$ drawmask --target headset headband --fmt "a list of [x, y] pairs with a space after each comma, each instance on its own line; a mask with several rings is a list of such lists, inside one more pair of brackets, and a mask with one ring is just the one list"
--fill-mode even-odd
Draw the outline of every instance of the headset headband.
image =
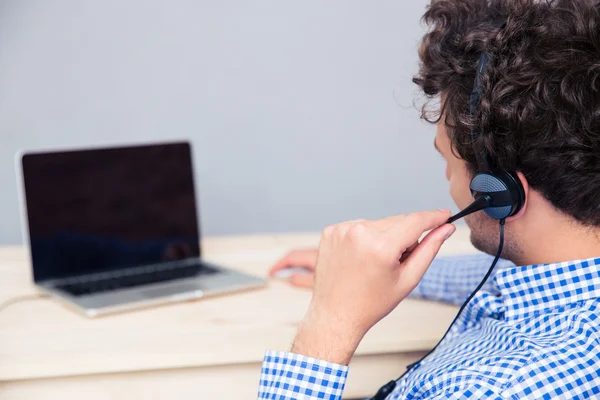
[[[472, 137], [472, 143], [474, 147], [479, 172], [487, 172], [491, 170], [489, 165], [492, 165], [489, 155], [485, 149], [477, 150], [476, 141], [480, 133], [479, 125], [474, 122], [476, 114], [480, 106], [483, 93], [483, 78], [490, 60], [489, 54], [484, 50], [481, 54], [476, 69], [476, 73], [472, 92], [470, 98], [470, 115], [473, 126], [471, 131]], [[497, 26], [501, 31], [506, 26], [507, 22], [506, 20]]]
[[474, 119], [481, 102], [483, 87], [483, 77], [489, 61], [489, 56], [487, 52], [483, 51], [478, 62], [473, 88], [470, 98], [470, 114], [473, 125], [471, 132], [472, 136], [472, 142], [475, 149], [475, 154], [478, 166], [478, 172], [483, 172], [490, 171], [490, 161], [488, 153], [484, 148], [479, 151], [477, 150], [476, 141], [480, 133], [478, 123], [475, 123]]

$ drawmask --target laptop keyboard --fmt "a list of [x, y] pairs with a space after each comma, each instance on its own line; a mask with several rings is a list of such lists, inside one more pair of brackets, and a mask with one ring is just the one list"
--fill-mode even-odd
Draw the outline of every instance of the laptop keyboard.
[[205, 275], [211, 275], [219, 271], [200, 262], [186, 265], [168, 268], [150, 268], [149, 270], [127, 275], [123, 275], [102, 279], [69, 283], [57, 286], [57, 288], [75, 296], [81, 296], [122, 289], [130, 288], [154, 283], [167, 282], [173, 280], [200, 276]]

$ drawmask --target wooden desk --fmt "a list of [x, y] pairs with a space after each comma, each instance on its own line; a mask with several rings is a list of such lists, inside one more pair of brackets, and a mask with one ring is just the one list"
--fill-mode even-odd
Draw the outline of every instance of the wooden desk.
[[[0, 313], [0, 399], [86, 399], [255, 399], [264, 349], [287, 350], [310, 299], [310, 291], [293, 288], [283, 282], [271, 281], [266, 289], [93, 319], [87, 319], [63, 307], [53, 300], [43, 299], [14, 304]], [[406, 300], [367, 335], [353, 360], [345, 398], [360, 398], [373, 394], [380, 385], [399, 375], [407, 364], [419, 357], [437, 342], [457, 312], [456, 307], [426, 301]], [[292, 248], [314, 246], [318, 243], [318, 235], [311, 234], [207, 238], [203, 244], [208, 260], [263, 276], [276, 259]], [[10, 298], [34, 293], [26, 253], [21, 247], [0, 248], [0, 303]], [[466, 231], [461, 229], [444, 247], [442, 254], [473, 252]]]

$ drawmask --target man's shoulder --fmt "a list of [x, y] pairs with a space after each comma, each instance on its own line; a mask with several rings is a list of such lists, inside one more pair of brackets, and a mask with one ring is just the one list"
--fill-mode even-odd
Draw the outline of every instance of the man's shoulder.
[[[503, 392], [513, 398], [561, 398], [567, 395], [571, 398], [585, 398], [596, 397], [600, 392], [597, 383], [600, 379], [600, 358], [596, 349], [600, 346], [600, 320], [598, 313], [600, 306], [600, 299], [596, 298], [552, 309], [522, 321], [515, 326], [523, 332], [526, 343], [513, 351], [513, 358], [519, 361], [509, 381], [504, 385]], [[517, 335], [510, 340], [524, 340]]]
[[[434, 359], [429, 365], [425, 364], [420, 383], [421, 390], [429, 396], [453, 396], [477, 387], [481, 390], [485, 389], [499, 398], [516, 399], [543, 398], [584, 398], [597, 397], [600, 391], [596, 382], [600, 381], [600, 357], [597, 350], [600, 346], [600, 299], [591, 299], [551, 310], [523, 320], [507, 323], [497, 320], [463, 332], [455, 337], [456, 343], [443, 350], [441, 365]], [[470, 349], [467, 351], [458, 351], [458, 349]]]

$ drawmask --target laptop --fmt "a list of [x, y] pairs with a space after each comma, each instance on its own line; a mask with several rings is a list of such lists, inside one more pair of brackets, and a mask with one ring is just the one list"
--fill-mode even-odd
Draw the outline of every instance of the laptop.
[[30, 250], [34, 282], [39, 288], [89, 317], [167, 303], [264, 286], [265, 280], [209, 263], [202, 259], [191, 146], [186, 142], [121, 147], [22, 153], [17, 157], [22, 190], [21, 197], [24, 208], [24, 239]]

